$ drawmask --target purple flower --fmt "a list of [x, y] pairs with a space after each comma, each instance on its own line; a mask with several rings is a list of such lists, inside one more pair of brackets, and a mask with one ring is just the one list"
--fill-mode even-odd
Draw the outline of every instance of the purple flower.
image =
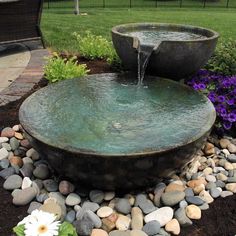
[[200, 83], [198, 84], [199, 90], [202, 90], [206, 89], [206, 85], [202, 83]]
[[232, 123], [229, 121], [225, 121], [223, 122], [223, 126], [226, 130], [230, 130], [232, 127]]
[[228, 121], [234, 123], [232, 122], [236, 122], [236, 114], [232, 113], [230, 113], [227, 115]]
[[210, 100], [210, 101], [214, 103], [216, 100], [216, 94], [214, 92], [210, 92], [208, 95], [208, 97]]
[[221, 103], [225, 102], [226, 99], [225, 96], [221, 95], [217, 97], [217, 101]]

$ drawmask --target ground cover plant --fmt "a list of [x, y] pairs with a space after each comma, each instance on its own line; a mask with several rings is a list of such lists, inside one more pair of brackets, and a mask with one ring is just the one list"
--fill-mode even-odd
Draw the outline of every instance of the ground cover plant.
[[57, 53], [54, 53], [52, 57], [48, 59], [48, 61], [45, 67], [44, 68], [45, 74], [45, 78], [50, 82], [55, 82], [67, 79], [83, 77], [84, 76], [89, 72], [86, 65], [85, 64], [81, 64], [77, 65], [76, 57], [72, 57], [68, 59], [60, 57]]

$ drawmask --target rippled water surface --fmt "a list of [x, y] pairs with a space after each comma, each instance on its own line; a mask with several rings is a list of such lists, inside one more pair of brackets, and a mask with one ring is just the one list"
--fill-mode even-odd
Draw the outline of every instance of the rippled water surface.
[[106, 154], [118, 154], [139, 153], [143, 151], [156, 151], [186, 142], [205, 131], [211, 115], [215, 113], [212, 104], [202, 95], [175, 82], [169, 80], [157, 78], [155, 79], [145, 78], [144, 85], [140, 87], [136, 86], [136, 78], [131, 78], [128, 76], [119, 77], [113, 74], [104, 75], [106, 74], [91, 77], [64, 81], [47, 87], [37, 92], [27, 99], [21, 109], [20, 116], [23, 125], [29, 132], [45, 142], [54, 146], [59, 146], [63, 148], [71, 147], [80, 149], [91, 152], [96, 152]]
[[206, 38], [205, 36], [198, 34], [191, 33], [187, 32], [183, 32], [167, 31], [133, 31], [126, 34], [135, 37], [137, 37], [140, 41], [141, 44], [150, 45], [154, 45], [159, 42], [165, 40], [171, 41], [180, 40], [191, 40], [202, 39]]

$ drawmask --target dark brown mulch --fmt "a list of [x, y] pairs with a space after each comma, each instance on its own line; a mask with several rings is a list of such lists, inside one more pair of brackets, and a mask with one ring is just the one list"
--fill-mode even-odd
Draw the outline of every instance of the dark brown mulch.
[[[236, 235], [236, 195], [230, 197], [224, 198], [220, 198], [216, 200], [210, 205], [210, 209], [202, 212], [202, 217], [199, 221], [194, 221], [193, 225], [189, 227], [181, 229], [181, 236], [232, 236]], [[4, 190], [2, 187], [4, 180], [0, 178], [0, 236], [12, 236], [12, 228], [21, 220], [27, 215], [28, 206], [21, 207], [17, 207], [12, 204], [12, 198], [10, 192]], [[79, 58], [79, 63], [85, 63], [90, 70], [90, 74], [100, 73], [115, 72], [110, 67], [105, 61], [89, 61], [83, 58]], [[34, 91], [46, 85], [46, 81], [42, 81], [35, 89]], [[14, 114], [17, 123], [17, 109]], [[8, 124], [4, 124], [5, 126]]]

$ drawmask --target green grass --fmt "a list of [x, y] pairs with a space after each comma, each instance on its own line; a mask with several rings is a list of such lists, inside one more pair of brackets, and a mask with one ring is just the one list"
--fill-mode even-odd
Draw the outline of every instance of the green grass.
[[41, 26], [47, 46], [56, 51], [66, 51], [74, 53], [78, 52], [77, 41], [70, 35], [75, 31], [83, 35], [86, 30], [88, 30], [97, 35], [101, 35], [111, 40], [110, 30], [113, 26], [124, 23], [141, 22], [163, 22], [172, 23], [187, 24], [205, 27], [212, 29], [220, 33], [222, 41], [230, 38], [236, 38], [236, 8], [231, 8], [227, 9], [223, 8], [172, 8], [162, 7], [160, 8], [135, 8], [127, 9], [109, 8], [101, 9], [93, 8], [81, 9], [82, 12], [88, 13], [88, 15], [81, 15], [77, 16], [73, 15], [73, 8], [64, 8], [44, 9], [42, 17], [42, 22]]

